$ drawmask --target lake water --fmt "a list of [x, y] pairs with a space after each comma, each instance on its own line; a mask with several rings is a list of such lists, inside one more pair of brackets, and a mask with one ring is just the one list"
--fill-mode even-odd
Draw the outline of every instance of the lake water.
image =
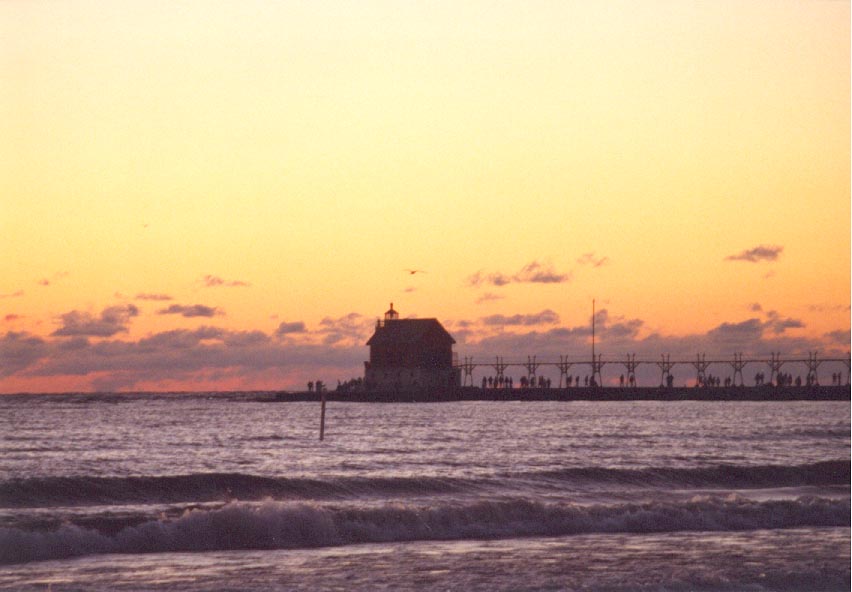
[[850, 586], [850, 402], [725, 403], [721, 402], [472, 402], [429, 404], [328, 403], [325, 440], [320, 443], [318, 403], [272, 403], [262, 394], [36, 395], [0, 397], [0, 589], [21, 590], [848, 590]]

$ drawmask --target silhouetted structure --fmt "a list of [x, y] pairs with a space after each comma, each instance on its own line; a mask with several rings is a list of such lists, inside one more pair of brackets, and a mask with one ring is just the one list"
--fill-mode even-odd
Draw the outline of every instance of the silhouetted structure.
[[460, 370], [455, 368], [452, 347], [455, 341], [437, 319], [400, 319], [392, 304], [384, 316], [384, 320], [377, 321], [375, 332], [366, 344], [370, 347], [370, 361], [365, 363], [365, 386], [367, 390], [380, 391], [412, 391], [453, 388], [460, 386]]
[[[464, 362], [456, 364], [457, 371], [464, 376], [464, 386], [474, 386], [474, 373], [478, 368], [489, 367], [496, 369], [498, 379], [502, 376], [504, 383], [510, 377], [506, 372], [512, 368], [520, 368], [527, 374], [524, 378], [527, 385], [538, 383], [541, 367], [555, 367], [559, 372], [559, 387], [564, 388], [585, 386], [606, 387], [638, 387], [636, 372], [640, 365], [656, 365], [660, 370], [659, 387], [674, 387], [673, 369], [677, 366], [691, 365], [696, 371], [693, 387], [746, 387], [743, 372], [747, 365], [768, 365], [770, 372], [768, 383], [765, 372], [759, 370], [755, 375], [754, 387], [765, 387], [820, 386], [817, 370], [823, 363], [842, 364], [846, 366], [845, 381], [843, 372], [832, 373], [832, 384], [836, 386], [849, 385], [852, 379], [852, 356], [818, 358], [818, 352], [808, 352], [808, 359], [798, 358], [781, 359], [781, 354], [772, 352], [770, 358], [757, 357], [746, 359], [743, 353], [733, 353], [733, 359], [707, 359], [705, 353], [698, 354], [694, 360], [672, 360], [670, 354], [663, 354], [660, 360], [636, 360], [636, 354], [628, 354], [626, 362], [620, 362], [627, 370], [627, 376], [613, 377], [608, 381], [601, 377], [603, 366], [619, 363], [613, 360], [604, 361], [599, 353], [591, 361], [579, 357], [573, 360], [566, 355], [560, 355], [558, 361], [551, 360], [541, 361], [535, 356], [527, 356], [526, 362], [517, 359], [508, 361], [500, 355], [496, 357], [496, 363], [476, 362], [473, 357], [465, 357]], [[706, 372], [711, 365], [724, 365], [732, 368], [733, 374], [723, 378]], [[794, 365], [805, 366], [807, 373], [804, 378], [780, 371], [783, 365]], [[592, 369], [593, 373], [584, 377], [568, 375], [568, 371], [574, 366], [584, 366]]]

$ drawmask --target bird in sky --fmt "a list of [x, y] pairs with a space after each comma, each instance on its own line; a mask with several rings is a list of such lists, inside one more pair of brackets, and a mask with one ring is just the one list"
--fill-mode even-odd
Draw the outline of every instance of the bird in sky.
[[417, 273], [428, 273], [424, 270], [414, 269], [404, 269], [411, 275], [413, 275]]

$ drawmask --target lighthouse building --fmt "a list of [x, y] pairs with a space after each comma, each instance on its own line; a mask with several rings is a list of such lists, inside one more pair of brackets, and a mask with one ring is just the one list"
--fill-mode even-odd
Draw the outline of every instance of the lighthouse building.
[[370, 360], [365, 363], [365, 385], [368, 390], [379, 391], [414, 391], [457, 387], [460, 383], [460, 372], [454, 365], [453, 345], [455, 341], [437, 319], [400, 319], [391, 302], [390, 309], [377, 322], [374, 334], [366, 343], [370, 348]]

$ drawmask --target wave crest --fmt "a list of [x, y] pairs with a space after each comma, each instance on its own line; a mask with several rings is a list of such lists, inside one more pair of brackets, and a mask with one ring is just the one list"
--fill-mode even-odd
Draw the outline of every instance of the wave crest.
[[125, 528], [111, 536], [73, 525], [66, 525], [51, 531], [29, 531], [13, 528], [0, 528], [0, 563], [7, 564], [93, 554], [298, 548], [401, 541], [509, 538], [528, 536], [555, 536], [588, 533], [642, 533], [688, 531], [729, 531], [805, 527], [848, 527], [850, 520], [849, 501], [809, 498], [785, 501], [754, 502], [735, 497], [719, 498], [695, 498], [687, 502], [583, 506], [571, 504], [550, 504], [520, 500], [417, 507], [394, 505], [373, 508], [339, 507], [272, 501], [257, 503], [235, 502], [215, 510], [193, 509], [174, 520], [160, 519]]
[[15, 508], [26, 507], [223, 501], [228, 499], [259, 500], [269, 498], [282, 500], [347, 499], [358, 497], [416, 496], [470, 492], [475, 494], [483, 488], [510, 490], [519, 480], [526, 484], [540, 483], [550, 488], [561, 488], [575, 484], [598, 486], [624, 485], [636, 488], [755, 488], [848, 485], [850, 481], [850, 462], [838, 460], [798, 466], [720, 466], [701, 468], [668, 468], [620, 469], [585, 467], [502, 475], [491, 477], [446, 478], [425, 476], [407, 477], [331, 477], [320, 479], [301, 477], [266, 477], [236, 473], [218, 473], [165, 476], [106, 477], [50, 477], [0, 481], [0, 507]]

